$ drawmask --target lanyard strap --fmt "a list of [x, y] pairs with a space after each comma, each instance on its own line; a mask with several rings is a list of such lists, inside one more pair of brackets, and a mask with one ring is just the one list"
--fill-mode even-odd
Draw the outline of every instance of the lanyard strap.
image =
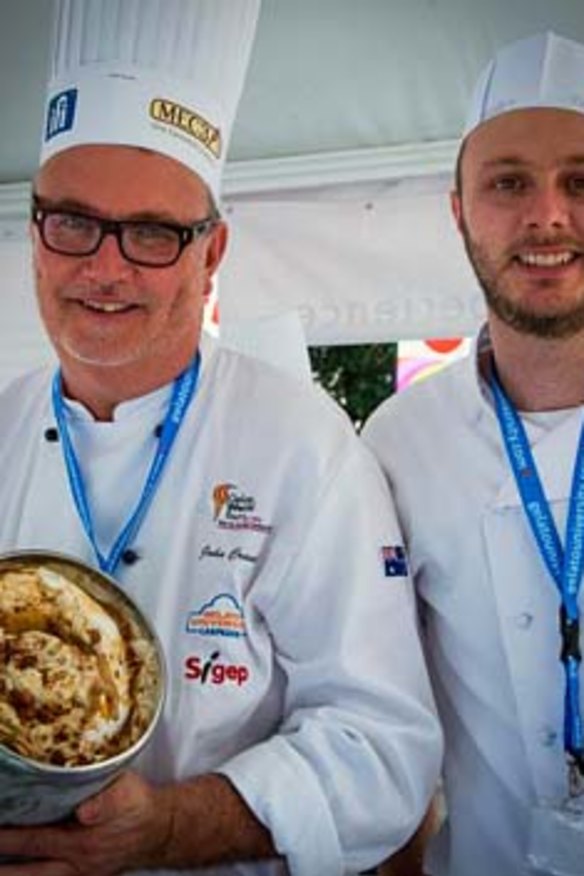
[[491, 381], [497, 415], [506, 450], [515, 478], [519, 493], [541, 556], [559, 592], [561, 602], [559, 627], [562, 641], [561, 658], [565, 672], [564, 728], [564, 748], [584, 775], [584, 736], [580, 705], [580, 688], [579, 669], [581, 658], [579, 639], [579, 617], [578, 596], [584, 569], [584, 424], [581, 431], [572, 480], [564, 549], [561, 543], [522, 421], [500, 382], [493, 362]]
[[200, 366], [200, 356], [198, 352], [191, 365], [175, 380], [169, 405], [158, 441], [158, 445], [137, 504], [115, 540], [108, 556], [102, 553], [98, 545], [83, 476], [67, 425], [62, 390], [62, 381], [60, 369], [55, 374], [52, 385], [52, 398], [54, 413], [57, 422], [70, 489], [79, 516], [87, 536], [91, 543], [101, 571], [113, 574], [125, 549], [137, 533], [151, 504], [175, 439], [180, 429], [197, 384]]

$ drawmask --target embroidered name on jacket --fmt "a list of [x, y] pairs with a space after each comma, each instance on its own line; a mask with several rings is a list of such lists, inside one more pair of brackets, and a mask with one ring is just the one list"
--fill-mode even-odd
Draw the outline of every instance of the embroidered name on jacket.
[[239, 561], [250, 564], [255, 564], [258, 560], [258, 556], [249, 552], [238, 546], [230, 549], [226, 549], [220, 546], [213, 546], [209, 544], [205, 544], [201, 550], [199, 557], [199, 561], [206, 560], [226, 560], [229, 562], [234, 562]]

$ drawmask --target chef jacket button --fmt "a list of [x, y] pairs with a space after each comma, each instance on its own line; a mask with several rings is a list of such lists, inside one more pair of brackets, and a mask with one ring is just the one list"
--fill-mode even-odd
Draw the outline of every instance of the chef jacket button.
[[126, 548], [123, 552], [121, 556], [122, 561], [127, 565], [132, 565], [136, 563], [140, 558], [139, 554], [131, 548]]
[[540, 741], [542, 746], [546, 748], [551, 748], [555, 746], [558, 740], [558, 732], [551, 727], [545, 726], [540, 730], [539, 735]]
[[163, 429], [162, 423], [158, 423], [154, 430], [154, 434], [157, 439], [161, 437]]
[[515, 617], [515, 622], [517, 627], [521, 629], [526, 630], [532, 625], [534, 617], [531, 613], [527, 612], [523, 612]]
[[44, 433], [44, 437], [46, 441], [54, 443], [59, 441], [59, 435], [58, 430], [54, 427], [48, 427]]

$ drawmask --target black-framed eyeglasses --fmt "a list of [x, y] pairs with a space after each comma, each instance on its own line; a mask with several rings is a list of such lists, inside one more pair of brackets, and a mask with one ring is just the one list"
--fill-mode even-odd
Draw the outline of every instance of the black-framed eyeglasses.
[[68, 210], [60, 207], [44, 206], [38, 198], [34, 195], [31, 210], [32, 222], [37, 226], [42, 242], [47, 249], [58, 254], [77, 257], [89, 256], [97, 252], [105, 237], [110, 234], [116, 238], [120, 252], [127, 261], [138, 265], [155, 268], [168, 267], [176, 263], [185, 248], [194, 241], [206, 235], [218, 223], [218, 215], [208, 216], [189, 225], [153, 220], [120, 220], [106, 219], [74, 210]]

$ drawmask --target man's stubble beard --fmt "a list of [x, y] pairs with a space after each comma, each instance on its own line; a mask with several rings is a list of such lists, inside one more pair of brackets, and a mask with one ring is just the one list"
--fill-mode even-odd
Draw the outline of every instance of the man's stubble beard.
[[584, 281], [580, 300], [576, 301], [570, 310], [558, 313], [540, 314], [509, 298], [505, 293], [505, 282], [496, 276], [492, 262], [486, 255], [484, 249], [473, 239], [466, 222], [462, 216], [460, 226], [467, 255], [484, 294], [487, 306], [502, 322], [520, 333], [547, 339], [567, 339], [576, 335], [584, 330]]

